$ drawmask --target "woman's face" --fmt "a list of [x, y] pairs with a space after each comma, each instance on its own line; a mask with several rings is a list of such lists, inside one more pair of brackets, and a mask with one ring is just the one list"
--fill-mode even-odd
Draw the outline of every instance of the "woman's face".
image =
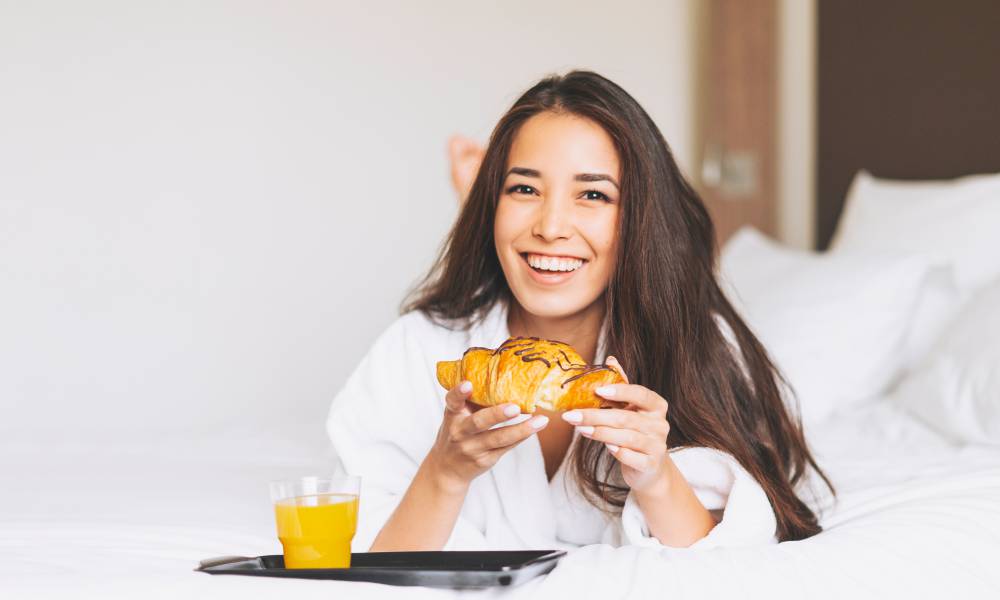
[[583, 311], [601, 297], [613, 273], [619, 204], [619, 159], [610, 136], [595, 122], [573, 115], [545, 112], [532, 117], [521, 126], [512, 143], [495, 218], [494, 238], [500, 263], [514, 296], [524, 310], [537, 317], [564, 317]]

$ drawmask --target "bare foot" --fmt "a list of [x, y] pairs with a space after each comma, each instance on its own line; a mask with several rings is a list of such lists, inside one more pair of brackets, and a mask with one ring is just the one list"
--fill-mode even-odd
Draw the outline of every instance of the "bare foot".
[[452, 184], [458, 195], [460, 204], [467, 199], [485, 153], [485, 149], [473, 139], [459, 135], [452, 135], [448, 141], [448, 150], [451, 172]]

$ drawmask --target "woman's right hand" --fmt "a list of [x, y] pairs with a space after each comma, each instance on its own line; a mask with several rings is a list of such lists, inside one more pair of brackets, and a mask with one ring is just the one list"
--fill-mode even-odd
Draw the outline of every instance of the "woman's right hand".
[[517, 404], [507, 403], [490, 407], [481, 407], [468, 401], [472, 391], [472, 382], [462, 381], [447, 393], [445, 411], [436, 440], [428, 455], [438, 483], [453, 491], [465, 490], [473, 479], [491, 468], [500, 457], [519, 443], [547, 425], [548, 417], [536, 415], [521, 423], [493, 429], [489, 428], [521, 414]]

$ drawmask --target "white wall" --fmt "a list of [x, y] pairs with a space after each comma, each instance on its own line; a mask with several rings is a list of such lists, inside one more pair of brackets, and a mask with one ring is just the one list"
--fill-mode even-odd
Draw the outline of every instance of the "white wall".
[[658, 122], [686, 170], [693, 162], [692, 0], [618, 2], [445, 2], [203, 1], [61, 1], [0, 2], [0, 407], [5, 425], [167, 427], [200, 428], [273, 418], [321, 422], [332, 397], [373, 339], [394, 317], [404, 291], [429, 265], [456, 212], [445, 158], [445, 139], [454, 131], [485, 139], [496, 120], [517, 95], [545, 73], [579, 67], [601, 71], [631, 91]]

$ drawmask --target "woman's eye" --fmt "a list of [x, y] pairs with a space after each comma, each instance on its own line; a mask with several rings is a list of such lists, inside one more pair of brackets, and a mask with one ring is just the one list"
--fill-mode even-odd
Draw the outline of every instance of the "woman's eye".
[[591, 200], [601, 200], [606, 202], [610, 202], [610, 198], [605, 194], [599, 191], [595, 190], [587, 190], [585, 193], [586, 199]]
[[514, 193], [533, 194], [535, 190], [530, 186], [522, 184], [518, 184], [508, 188], [507, 193]]

